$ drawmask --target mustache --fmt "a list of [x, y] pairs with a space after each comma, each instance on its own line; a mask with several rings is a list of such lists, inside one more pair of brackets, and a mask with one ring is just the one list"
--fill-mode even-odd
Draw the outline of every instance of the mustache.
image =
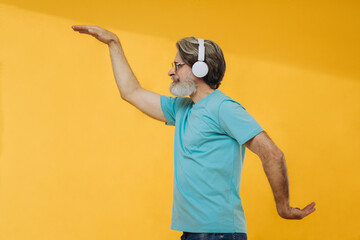
[[172, 81], [178, 81], [179, 79], [179, 77], [177, 76], [173, 76], [171, 77]]

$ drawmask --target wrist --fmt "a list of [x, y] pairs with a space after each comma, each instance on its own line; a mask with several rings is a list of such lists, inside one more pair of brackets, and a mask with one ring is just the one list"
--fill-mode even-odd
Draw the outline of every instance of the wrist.
[[282, 203], [276, 203], [277, 210], [279, 214], [279, 215], [286, 214], [290, 209], [290, 207], [289, 202], [284, 202]]
[[119, 39], [115, 36], [115, 38], [111, 39], [108, 44], [109, 47], [120, 46], [121, 46]]

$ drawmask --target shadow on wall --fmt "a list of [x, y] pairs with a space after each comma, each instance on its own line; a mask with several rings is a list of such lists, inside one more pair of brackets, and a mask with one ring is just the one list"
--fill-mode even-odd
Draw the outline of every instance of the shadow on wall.
[[[356, 11], [360, 6], [360, 2], [338, 2], [318, 1], [314, 2], [294, 1], [285, 2], [280, 5], [264, 1], [258, 2], [238, 2], [226, 0], [221, 2], [200, 0], [191, 2], [191, 4], [158, 0], [150, 2], [140, 0], [128, 1], [117, 1], [105, 0], [100, 4], [95, 1], [89, 1], [85, 3], [64, 0], [61, 5], [44, 0], [33, 1], [15, 0], [2, 0], [3, 3], [29, 10], [66, 18], [74, 19], [74, 24], [83, 24], [96, 25], [152, 35], [157, 35], [169, 38], [174, 42], [181, 37], [192, 35], [216, 41], [227, 52], [258, 59], [286, 64], [334, 75], [360, 80], [360, 49], [359, 45], [360, 35], [357, 30], [360, 26], [360, 18]], [[214, 36], [223, 36], [221, 39]]]

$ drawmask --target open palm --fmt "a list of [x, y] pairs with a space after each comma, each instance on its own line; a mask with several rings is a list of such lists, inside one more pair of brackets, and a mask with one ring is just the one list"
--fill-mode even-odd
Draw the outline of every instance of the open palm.
[[100, 41], [106, 44], [108, 44], [112, 42], [113, 41], [119, 41], [117, 36], [113, 33], [102, 28], [98, 26], [84, 25], [73, 25], [72, 27], [74, 31], [76, 31], [80, 33], [83, 33], [88, 34], [94, 37]]

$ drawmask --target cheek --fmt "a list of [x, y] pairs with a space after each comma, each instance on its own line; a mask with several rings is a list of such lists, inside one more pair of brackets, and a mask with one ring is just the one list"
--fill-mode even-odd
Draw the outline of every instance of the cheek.
[[191, 71], [190, 71], [186, 73], [184, 73], [180, 75], [179, 76], [182, 82], [183, 80], [183, 82], [191, 78], [192, 79], [191, 75]]

